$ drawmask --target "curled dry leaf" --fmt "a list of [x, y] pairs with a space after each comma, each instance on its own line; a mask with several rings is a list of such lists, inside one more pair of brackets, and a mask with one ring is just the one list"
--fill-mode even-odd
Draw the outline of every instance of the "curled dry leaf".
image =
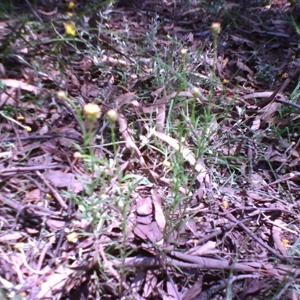
[[138, 197], [136, 201], [136, 211], [138, 215], [142, 216], [146, 216], [151, 214], [153, 210], [151, 198], [147, 197], [148, 198]]
[[175, 139], [163, 133], [152, 129], [150, 131], [149, 127], [146, 126], [146, 129], [154, 135], [161, 140], [165, 142], [174, 149], [179, 151], [185, 159], [189, 162], [191, 166], [195, 166], [196, 164], [196, 160], [194, 155], [191, 150], [187, 147], [179, 143], [178, 140]]
[[196, 183], [196, 188], [198, 188], [198, 197], [201, 198], [206, 194], [206, 188], [210, 188], [212, 186], [210, 176], [203, 161], [200, 160], [197, 162], [194, 154], [189, 148], [185, 146], [180, 144], [177, 140], [165, 134], [149, 128], [148, 126], [145, 126], [147, 130], [158, 138], [165, 142], [170, 146], [176, 150], [178, 150], [182, 155], [189, 163], [198, 173]]
[[269, 103], [268, 105], [261, 109], [260, 113], [261, 115], [261, 120], [265, 122], [269, 122], [274, 113], [280, 108], [281, 104], [277, 102], [271, 102], [273, 103]]
[[281, 240], [281, 233], [282, 229], [281, 227], [282, 225], [286, 225], [282, 220], [278, 219], [277, 219], [273, 222], [274, 224], [272, 228], [272, 235], [274, 243], [276, 247], [281, 253], [283, 255], [286, 257], [287, 255], [287, 250], [283, 244]]
[[153, 189], [152, 192], [152, 199], [154, 207], [155, 213], [155, 219], [159, 227], [162, 231], [164, 230], [166, 225], [166, 221], [164, 213], [162, 207], [162, 196], [158, 193], [157, 189]]

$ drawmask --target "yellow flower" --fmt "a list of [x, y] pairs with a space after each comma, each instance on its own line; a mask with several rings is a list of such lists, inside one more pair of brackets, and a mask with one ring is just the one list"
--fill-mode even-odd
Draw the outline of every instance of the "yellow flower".
[[282, 239], [281, 241], [283, 245], [286, 249], [289, 248], [290, 244], [290, 241], [287, 239]]
[[76, 34], [76, 29], [75, 22], [71, 21], [67, 23], [64, 23], [65, 30], [67, 35], [75, 36]]
[[75, 3], [72, 1], [71, 0], [68, 4], [68, 7], [69, 9], [73, 9], [75, 7]]
[[222, 203], [222, 207], [225, 209], [228, 209], [229, 205], [228, 201], [224, 200]]
[[94, 123], [100, 116], [101, 112], [101, 108], [96, 104], [92, 103], [89, 103], [84, 106], [84, 114], [89, 122]]
[[79, 237], [78, 233], [74, 232], [70, 233], [69, 233], [66, 238], [67, 238], [68, 242], [72, 243], [76, 243], [78, 240], [78, 235]]

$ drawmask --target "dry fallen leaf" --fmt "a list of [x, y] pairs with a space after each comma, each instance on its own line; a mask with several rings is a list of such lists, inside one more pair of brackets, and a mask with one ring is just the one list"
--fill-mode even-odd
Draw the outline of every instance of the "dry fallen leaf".
[[157, 277], [156, 270], [147, 270], [145, 281], [145, 283], [143, 291], [143, 297], [146, 299], [150, 296], [155, 288], [156, 288], [157, 284]]
[[185, 294], [182, 299], [183, 300], [192, 300], [196, 298], [200, 293], [202, 290], [203, 280], [203, 276], [201, 276], [200, 279], [195, 282], [192, 286]]
[[1, 79], [0, 82], [2, 84], [4, 83], [6, 86], [11, 87], [19, 88], [22, 90], [26, 90], [26, 91], [34, 93], [36, 96], [39, 92], [39, 88], [37, 87], [23, 82], [15, 79]]
[[25, 198], [27, 202], [33, 202], [31, 201], [38, 202], [41, 198], [41, 190], [39, 189], [34, 189], [30, 191], [26, 191], [25, 194]]
[[6, 243], [10, 241], [16, 241], [20, 239], [26, 235], [25, 233], [21, 233], [15, 232], [13, 233], [7, 233], [1, 234], [0, 238], [0, 242], [5, 243]]
[[146, 216], [151, 214], [153, 210], [152, 206], [152, 202], [150, 197], [144, 198], [139, 196], [136, 200], [136, 211], [138, 215], [142, 216]]
[[157, 189], [153, 189], [152, 192], [152, 199], [154, 207], [155, 213], [155, 219], [159, 227], [162, 231], [164, 230], [166, 225], [166, 221], [162, 206], [162, 196], [158, 193]]
[[82, 191], [83, 187], [82, 182], [77, 179], [76, 178], [74, 174], [70, 173], [65, 173], [59, 170], [46, 170], [43, 175], [46, 179], [50, 180], [55, 187], [60, 188], [66, 188], [76, 194]]
[[151, 224], [147, 225], [142, 224], [138, 224], [134, 227], [133, 231], [135, 235], [139, 237], [140, 239], [154, 243], [156, 243], [162, 240], [163, 236], [162, 232], [161, 231], [156, 222], [152, 222]]
[[52, 299], [55, 293], [56, 298], [57, 296], [58, 298], [58, 293], [61, 294], [63, 290], [63, 287], [65, 287], [67, 282], [74, 271], [65, 267], [61, 265], [54, 272], [47, 277], [45, 279], [41, 284], [40, 282], [40, 290], [37, 296], [36, 295], [36, 299], [45, 299], [47, 298]]

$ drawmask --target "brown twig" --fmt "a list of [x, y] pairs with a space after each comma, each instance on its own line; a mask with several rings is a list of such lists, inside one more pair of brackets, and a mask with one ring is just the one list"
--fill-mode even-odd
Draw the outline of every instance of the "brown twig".
[[65, 138], [69, 139], [74, 140], [81, 143], [83, 142], [83, 139], [81, 138], [76, 137], [72, 136], [68, 136], [67, 134], [52, 134], [48, 135], [32, 135], [24, 137], [18, 137], [20, 138], [14, 137], [3, 138], [2, 137], [1, 142], [15, 142], [16, 140], [20, 141], [37, 140], [51, 139], [58, 138]]
[[32, 12], [33, 14], [37, 19], [39, 21], [43, 23], [43, 20], [37, 13], [33, 8], [29, 1], [27, 0], [25, 0], [26, 3]]
[[41, 207], [37, 205], [30, 204], [24, 205], [24, 206], [16, 202], [6, 198], [0, 195], [0, 201], [17, 211], [18, 211], [18, 214], [25, 209], [30, 209], [34, 210], [36, 215], [41, 216], [45, 216], [49, 215], [53, 216], [57, 215], [57, 213], [47, 208]]
[[273, 254], [276, 257], [283, 261], [287, 261], [288, 259], [276, 251], [267, 244], [264, 242], [259, 238], [246, 226], [242, 223], [237, 221], [233, 216], [224, 215], [224, 217], [228, 219], [230, 221], [236, 223], [236, 225], [242, 228], [246, 233], [263, 247]]
[[36, 174], [42, 179], [45, 184], [50, 190], [52, 193], [54, 197], [58, 202], [65, 210], [68, 209], [68, 206], [58, 192], [48, 181], [39, 171], [36, 171]]
[[54, 164], [52, 165], [43, 165], [35, 166], [19, 167], [15, 167], [7, 169], [4, 169], [0, 170], [0, 176], [11, 176], [17, 174], [19, 175], [20, 173], [25, 172], [35, 171], [49, 169], [56, 168], [60, 166], [58, 164]]
[[300, 66], [297, 66], [294, 71], [289, 74], [289, 75], [285, 80], [282, 85], [277, 88], [271, 95], [271, 96], [258, 103], [258, 107], [262, 108], [273, 102], [285, 103], [285, 104], [289, 103], [289, 106], [291, 102], [287, 102], [283, 100], [279, 100], [281, 99], [278, 97], [276, 97], [278, 93], [282, 93], [292, 80], [300, 71]]

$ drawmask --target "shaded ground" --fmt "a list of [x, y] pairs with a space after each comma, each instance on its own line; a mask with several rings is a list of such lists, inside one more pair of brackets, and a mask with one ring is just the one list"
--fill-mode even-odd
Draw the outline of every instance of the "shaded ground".
[[[47, 2], [3, 5], [0, 39], [1, 78], [0, 111], [1, 161], [0, 226], [0, 292], [3, 299], [299, 299], [299, 293], [299, 108], [299, 26], [300, 15], [298, 5], [283, 1], [242, 3], [201, 1], [186, 3], [122, 1], [113, 6], [90, 2], [90, 6], [78, 2], [73, 9], [68, 3]], [[82, 112], [87, 102], [101, 106], [101, 117], [92, 125]], [[214, 34], [210, 26], [214, 21], [221, 24], [221, 34]], [[116, 123], [111, 123], [106, 113], [112, 109], [117, 113]], [[57, 91], [67, 93], [69, 100], [62, 94], [58, 98]]]

